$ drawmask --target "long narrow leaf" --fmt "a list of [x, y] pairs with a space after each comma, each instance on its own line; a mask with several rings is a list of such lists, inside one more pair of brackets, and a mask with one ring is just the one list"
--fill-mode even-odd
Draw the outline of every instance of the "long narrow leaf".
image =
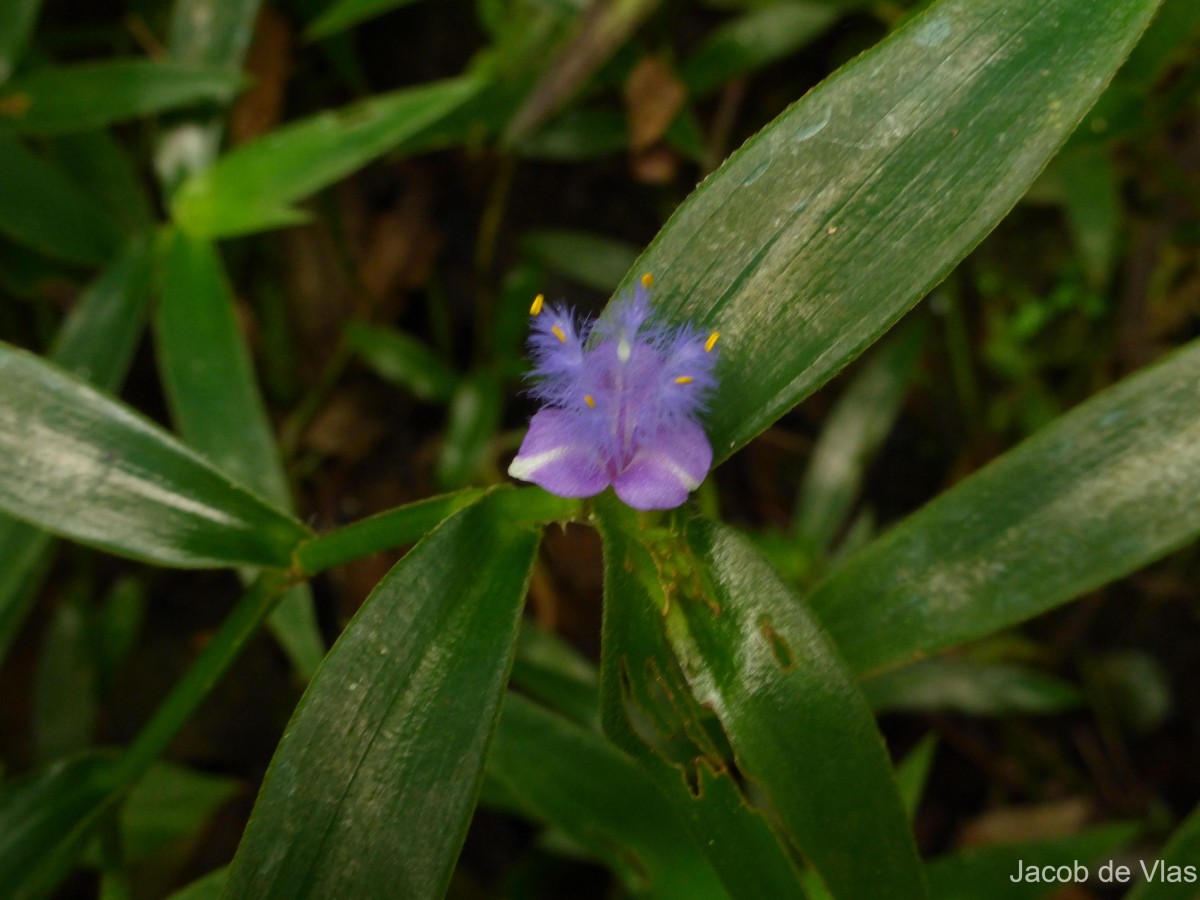
[[1200, 532], [1200, 426], [1200, 342], [1194, 342], [1158, 364], [1115, 385], [1063, 417], [910, 517], [849, 561], [817, 589], [810, 601], [853, 669], [863, 675], [1025, 620], [1119, 577], [1195, 539]]
[[1158, 0], [1123, 0], [1082, 4], [1075, 0], [940, 0], [816, 88], [745, 145], [679, 209], [625, 280], [629, 291], [644, 271], [656, 276], [658, 304], [666, 317], [721, 331], [722, 357], [708, 427], [718, 459], [726, 457], [831, 377], [905, 313], [1002, 219], [1090, 107], [1146, 25]]
[[517, 633], [518, 618], [537, 543], [536, 530], [516, 526], [485, 502], [456, 513], [425, 539], [382, 580], [331, 651], [303, 697], [277, 751], [230, 872], [226, 897], [285, 898], [374, 896], [384, 884], [389, 897], [440, 898], [446, 889], [479, 790], [486, 748], [493, 731]]
[[[49, 356], [52, 360], [103, 390], [112, 390], [124, 379], [137, 342], [142, 332], [149, 285], [150, 255], [148, 241], [138, 241], [131, 244], [80, 298], [63, 325]], [[0, 661], [4, 657], [33, 600], [38, 571], [45, 566], [51, 545], [50, 534], [24, 522], [0, 514], [0, 556], [5, 562], [0, 568]]]
[[245, 83], [239, 75], [217, 70], [190, 69], [159, 62], [136, 60], [111, 60], [65, 67], [41, 69], [11, 82], [0, 89], [0, 126], [22, 133], [47, 134], [99, 128], [120, 120], [144, 116], [199, 102], [227, 103]]
[[275, 131], [226, 155], [212, 168], [193, 176], [179, 188], [172, 200], [172, 216], [182, 229], [197, 236], [213, 238], [229, 236], [303, 222], [307, 217], [292, 204], [329, 185], [382, 154], [403, 148], [404, 142], [457, 109], [479, 91], [481, 83], [464, 77], [373, 97], [347, 109], [323, 113]]
[[838, 897], [925, 897], [922, 869], [885, 746], [868, 707], [830, 641], [814, 618], [743, 538], [727, 527], [696, 521], [687, 528], [693, 560], [674, 543], [659, 558], [669, 605], [667, 631], [697, 699], [717, 713], [745, 776], [760, 787], [831, 893]]
[[7, 462], [0, 470], [0, 509], [55, 533], [116, 553], [165, 565], [209, 567], [243, 564], [287, 567], [296, 545], [310, 534], [301, 524], [241, 488], [146, 419], [46, 361], [11, 346], [0, 344], [0, 450]]
[[[236, 318], [233, 296], [216, 249], [206, 242], [175, 232], [165, 233], [160, 248], [161, 291], [156, 322], [158, 358], [174, 422], [186, 442], [240, 482], [284, 510], [294, 512], [291, 494], [277, 449], [277, 444]], [[307, 585], [298, 585], [279, 603], [270, 620], [271, 628], [300, 671], [311, 677], [325, 652]]]

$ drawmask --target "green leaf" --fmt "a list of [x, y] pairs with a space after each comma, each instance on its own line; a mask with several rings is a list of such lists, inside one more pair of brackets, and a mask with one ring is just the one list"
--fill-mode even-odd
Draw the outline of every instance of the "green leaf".
[[322, 113], [276, 130], [223, 156], [214, 166], [192, 176], [175, 192], [171, 204], [173, 218], [183, 230], [200, 237], [219, 238], [304, 222], [307, 215], [292, 205], [329, 185], [384, 153], [404, 150], [405, 142], [464, 104], [481, 89], [481, 82], [465, 77], [375, 96], [338, 111]]
[[1075, 835], [1049, 840], [994, 845], [964, 850], [938, 858], [927, 865], [930, 894], [940, 900], [1032, 900], [1049, 896], [1059, 885], [1042, 882], [1012, 881], [1012, 876], [1017, 873], [1019, 860], [1030, 866], [1071, 866], [1076, 860], [1095, 874], [1097, 866], [1107, 860], [1106, 855], [1129, 843], [1138, 831], [1138, 825], [1114, 824], [1093, 828]]
[[521, 244], [527, 254], [553, 271], [560, 273], [582, 285], [606, 292], [611, 292], [630, 268], [637, 256], [637, 248], [628, 242], [580, 231], [558, 230], [528, 231], [522, 238]]
[[752, 11], [714, 30], [681, 67], [680, 75], [693, 99], [702, 98], [734, 78], [747, 74], [799, 50], [828, 28], [839, 16], [839, 10], [828, 4], [790, 0], [785, 0]]
[[932, 733], [924, 736], [896, 768], [896, 780], [910, 822], [914, 818], [922, 797], [937, 746], [936, 735]]
[[[1126, 900], [1194, 900], [1196, 893], [1196, 880], [1200, 857], [1200, 807], [1197, 807], [1177, 829], [1165, 847], [1156, 857], [1144, 859], [1143, 865], [1147, 871], [1143, 872], [1141, 866], [1132, 867], [1135, 880], [1140, 876], [1145, 878], [1158, 861], [1163, 864], [1154, 872], [1155, 879], [1152, 883], [1148, 878], [1137, 884], [1127, 896]], [[1179, 874], [1179, 880], [1172, 882], [1167, 879], [1174, 874]], [[1192, 881], [1184, 880], [1190, 868]]]
[[[50, 354], [52, 360], [104, 390], [112, 390], [123, 381], [142, 331], [150, 278], [151, 258], [147, 241], [132, 242], [81, 296], [61, 327]], [[23, 522], [0, 515], [0, 558], [6, 561], [0, 569], [0, 659], [4, 658], [33, 601], [40, 575], [48, 560], [52, 539], [47, 533]]]
[[425, 344], [404, 332], [359, 321], [349, 321], [346, 326], [344, 336], [347, 347], [358, 355], [366, 365], [382, 378], [409, 391], [419, 399], [428, 402], [446, 402], [452, 397], [459, 380], [457, 373]]
[[64, 762], [59, 762], [19, 779], [5, 782], [0, 788], [0, 896], [21, 898], [46, 896], [69, 866], [92, 825], [110, 802], [119, 783], [111, 756], [89, 755]]
[[499, 383], [491, 371], [480, 369], [463, 377], [451, 401], [444, 439], [436, 466], [436, 476], [439, 485], [444, 491], [460, 487], [473, 477], [486, 459], [500, 421], [502, 396]]
[[274, 758], [229, 875], [227, 895], [279, 898], [371, 896], [384, 884], [390, 896], [439, 899], [445, 891], [473, 809], [516, 638], [518, 619], [538, 539], [535, 530], [515, 526], [486, 501], [455, 514], [427, 537], [382, 580], [330, 652], [301, 701]]
[[882, 344], [842, 395], [823, 426], [805, 473], [794, 521], [794, 531], [816, 554], [826, 551], [837, 536], [859, 494], [868, 466], [890, 432], [896, 419], [924, 337], [924, 327], [908, 327]]
[[521, 626], [511, 680], [527, 694], [539, 700], [579, 724], [595, 730], [599, 727], [599, 682], [597, 669], [576, 650], [556, 635], [546, 631], [526, 619]]
[[127, 235], [139, 237], [150, 231], [155, 218], [150, 197], [131, 156], [119, 142], [106, 130], [58, 135], [44, 141], [51, 158], [77, 184], [86, 188], [104, 207]]
[[102, 207], [57, 168], [30, 151], [13, 136], [0, 132], [0, 231], [16, 241], [53, 257], [74, 263], [96, 265], [106, 263], [121, 246], [120, 232], [116, 224]]
[[41, 69], [10, 82], [0, 90], [0, 128], [27, 134], [47, 134], [95, 129], [124, 119], [141, 117], [201, 102], [228, 103], [245, 84], [240, 75], [218, 70], [191, 69], [152, 60], [115, 60]]
[[229, 800], [240, 790], [240, 784], [236, 779], [204, 773], [181, 766], [163, 762], [150, 768], [140, 782], [132, 789], [123, 805], [120, 818], [122, 849], [131, 862], [153, 855], [171, 842], [192, 836]]
[[875, 711], [952, 711], [976, 715], [1039, 714], [1058, 712], [1078, 706], [1082, 701], [1080, 693], [1066, 682], [1021, 666], [999, 663], [986, 664], [954, 659], [931, 659], [917, 662], [872, 678], [860, 686]]
[[668, 604], [667, 633], [698, 702], [716, 712], [746, 777], [757, 784], [834, 897], [925, 897], [922, 870], [886, 750], [869, 709], [831, 643], [813, 617], [744, 539], [727, 527], [697, 520], [687, 527], [693, 558], [675, 540], [655, 551]]
[[653, 272], [658, 286], [655, 302], [665, 319], [721, 331], [719, 383], [706, 424], [720, 461], [821, 385], [901, 317], [1010, 210], [1096, 98], [1151, 17], [1158, 0], [1081, 4], [1075, 0], [940, 0], [817, 87], [739, 150], [682, 205], [624, 280], [629, 291], [643, 272]]
[[1200, 342], [1194, 342], [1159, 363], [1115, 385], [1064, 416], [917, 512], [857, 555], [816, 589], [810, 601], [855, 672], [871, 673], [1023, 621], [1119, 577], [1193, 540], [1200, 531], [1200, 419], [1196, 414], [1196, 386], [1200, 379]]
[[[230, 73], [240, 73], [254, 31], [261, 0], [173, 0], [167, 47], [171, 60], [181, 66], [218, 69]], [[222, 117], [206, 116], [182, 122], [169, 130], [160, 139], [155, 155], [155, 168], [165, 185], [173, 191], [187, 175], [206, 169], [217, 156], [224, 122]]]
[[1122, 214], [1119, 179], [1106, 147], [1086, 147], [1063, 154], [1061, 176], [1064, 190], [1067, 221], [1088, 281], [1097, 288], [1107, 284], [1116, 261], [1117, 241], [1122, 225]]
[[[234, 298], [216, 248], [206, 242], [169, 229], [160, 239], [160, 298], [156, 320], [158, 361], [173, 420], [187, 443], [239, 482], [288, 512], [295, 510], [278, 450], [275, 435], [260, 393], [250, 357], [237, 322]], [[292, 588], [271, 616], [271, 627], [299, 671], [310, 678], [326, 651], [315, 617], [311, 592], [303, 585]]]
[[6, 0], [0, 7], [0, 83], [6, 81], [17, 67], [33, 29], [41, 4], [41, 0]]
[[146, 419], [39, 357], [0, 343], [0, 380], [6, 387], [0, 398], [0, 453], [9, 461], [0, 471], [0, 510], [53, 532], [115, 553], [164, 565], [210, 567], [243, 564], [287, 567], [297, 544], [310, 534], [301, 524], [241, 488]]
[[349, 28], [363, 21], [397, 8], [411, 4], [417, 0], [331, 0], [326, 9], [307, 27], [306, 34], [310, 40], [321, 39]]
[[611, 739], [643, 764], [710, 860], [731, 896], [768, 899], [800, 896], [799, 876], [787, 851], [734, 777], [729, 750], [720, 734], [712, 734], [715, 718], [694, 699], [667, 643], [662, 612], [665, 602], [652, 557], [637, 536], [637, 521], [632, 511], [603, 494], [596, 502], [597, 523], [604, 542], [605, 586], [601, 677], [602, 725]]
[[728, 898], [718, 877], [676, 813], [659, 792], [654, 780], [634, 762], [598, 735], [545, 710], [511, 692], [505, 698], [503, 711], [488, 761], [488, 773], [528, 815], [560, 829], [619, 873], [632, 893], [667, 898]]
[[223, 867], [209, 873], [170, 895], [169, 900], [219, 900], [226, 880], [228, 867]]
[[47, 762], [75, 755], [91, 746], [99, 702], [97, 659], [93, 642], [94, 629], [90, 607], [76, 588], [58, 605], [42, 638], [33, 688], [32, 724], [37, 760]]

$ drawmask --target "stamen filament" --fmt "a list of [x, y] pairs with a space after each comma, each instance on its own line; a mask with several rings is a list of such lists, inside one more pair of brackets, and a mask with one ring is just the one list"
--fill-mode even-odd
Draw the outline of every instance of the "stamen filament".
[[705, 342], [704, 348], [706, 353], [712, 351], [718, 341], [720, 335], [718, 331], [713, 331]]
[[542, 310], [544, 302], [544, 295], [539, 292], [534, 299], [530, 309], [530, 315], [535, 316], [539, 315]]

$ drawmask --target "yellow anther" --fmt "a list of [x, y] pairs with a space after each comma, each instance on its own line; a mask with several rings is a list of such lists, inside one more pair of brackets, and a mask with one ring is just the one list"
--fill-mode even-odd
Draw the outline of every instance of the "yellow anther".
[[595, 407], [595, 401], [592, 395], [589, 394], [584, 396], [584, 401], [588, 407], [594, 409]]
[[692, 382], [695, 379], [691, 376], [683, 375], [685, 376], [679, 376], [674, 379], [675, 383], [683, 385], [683, 384], [687, 384]]
[[711, 352], [717, 343], [720, 336], [719, 331], [713, 331], [705, 342], [705, 352]]
[[641, 279], [641, 283], [644, 287], [648, 288], [653, 285], [654, 279], [652, 273], [645, 273]]
[[530, 309], [530, 313], [533, 317], [539, 315], [542, 310], [544, 302], [544, 294], [539, 293], [534, 299]]
[[566, 343], [566, 335], [557, 323], [556, 325], [552, 326], [552, 333], [558, 338], [561, 343]]

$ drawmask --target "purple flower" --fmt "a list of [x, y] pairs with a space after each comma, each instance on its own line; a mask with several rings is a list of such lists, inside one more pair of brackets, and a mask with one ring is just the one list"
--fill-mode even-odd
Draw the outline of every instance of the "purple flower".
[[508, 472], [513, 477], [535, 483], [561, 497], [593, 496], [611, 485], [621, 500], [639, 510], [679, 507], [704, 478], [712, 462], [712, 448], [697, 418], [715, 384], [713, 370], [718, 332], [706, 336], [690, 326], [671, 328], [651, 323], [647, 289], [653, 280], [647, 274], [632, 297], [616, 301], [605, 320], [579, 323], [569, 311], [555, 305], [544, 310], [541, 294], [530, 309], [533, 319], [530, 340], [534, 385], [530, 393], [543, 402]]

